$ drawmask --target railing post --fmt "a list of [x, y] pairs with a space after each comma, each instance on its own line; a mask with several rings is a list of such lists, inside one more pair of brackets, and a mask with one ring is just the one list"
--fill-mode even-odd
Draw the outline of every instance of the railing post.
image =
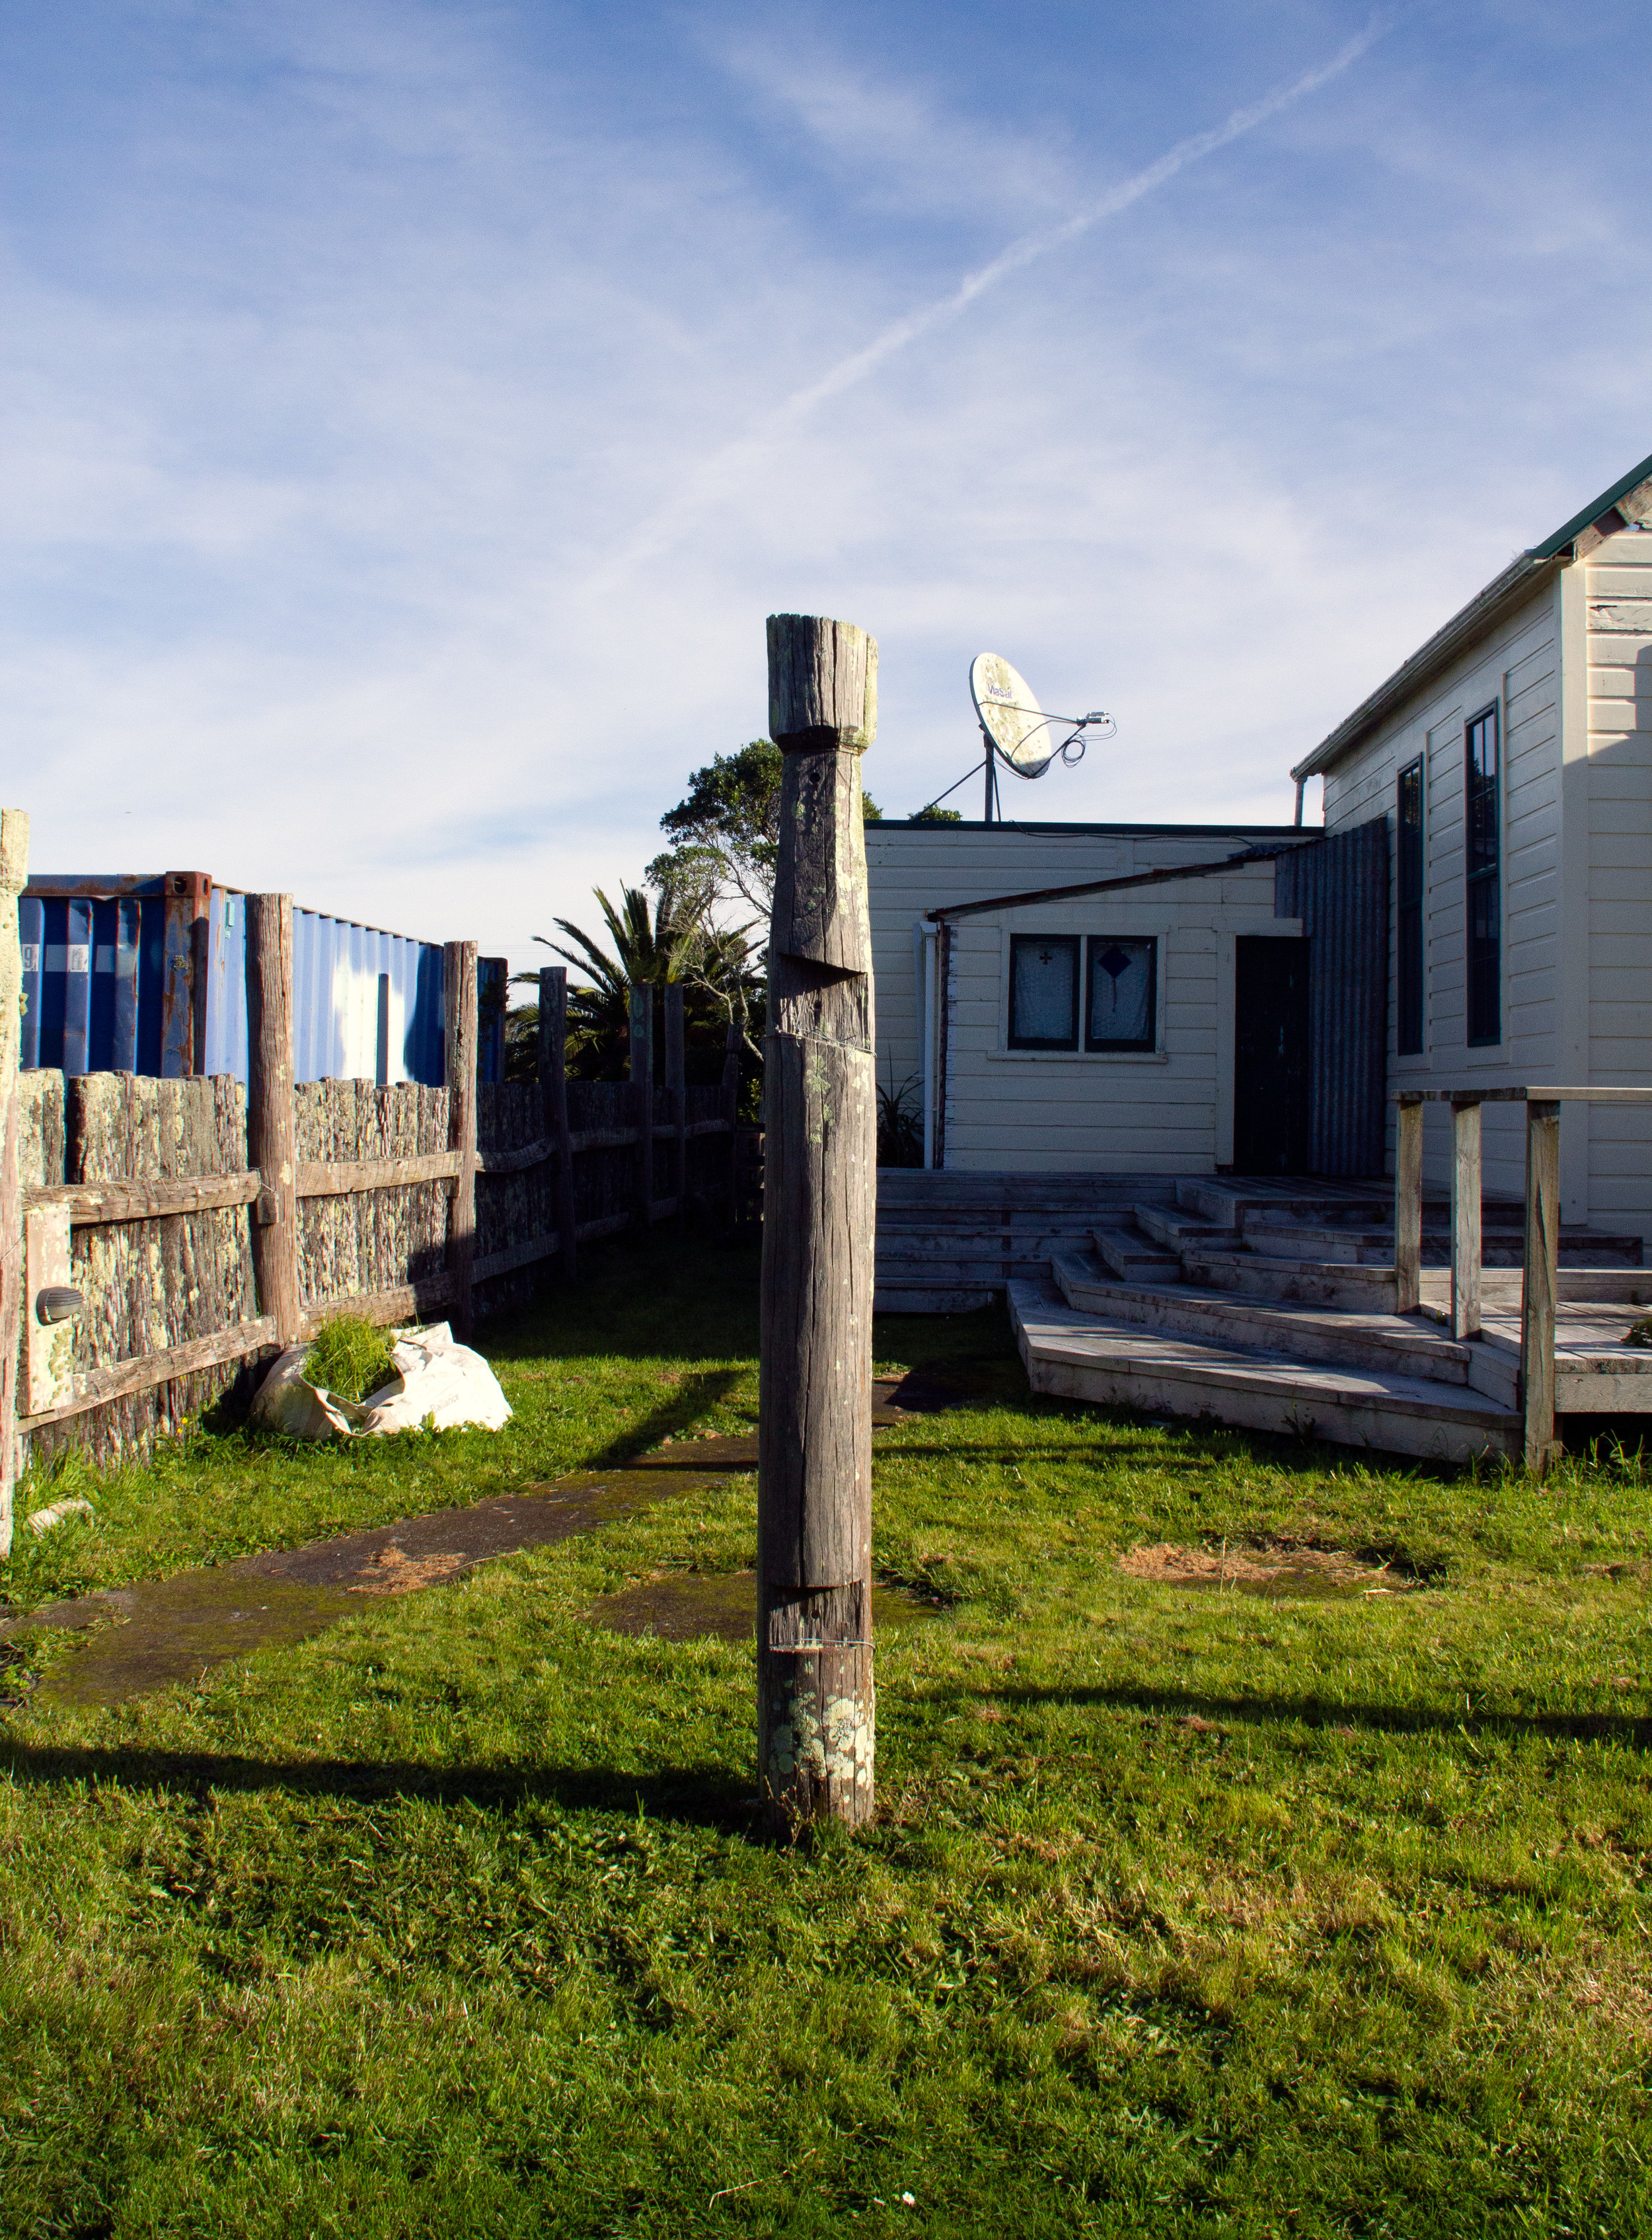
[[680, 1226], [686, 1219], [687, 1136], [684, 990], [681, 983], [668, 983], [663, 989], [663, 1021], [666, 1084], [671, 1098], [671, 1115], [676, 1131], [672, 1149], [672, 1192], [676, 1203], [676, 1218]]
[[575, 1184], [566, 1078], [566, 967], [544, 967], [539, 971], [539, 1017], [537, 1070], [543, 1094], [543, 1123], [556, 1148], [555, 1196], [561, 1263], [565, 1280], [572, 1283], [577, 1274], [577, 1242]]
[[0, 810], [0, 1557], [9, 1555], [12, 1543], [17, 1370], [23, 1314], [24, 1262], [19, 1163], [22, 1113], [17, 1083], [21, 1039], [22, 960], [18, 902], [26, 882], [30, 819], [20, 810]]
[[1481, 1277], [1482, 1254], [1482, 1110], [1478, 1098], [1452, 1098], [1453, 1151], [1451, 1196], [1451, 1259], [1450, 1326], [1454, 1339], [1477, 1337], [1481, 1330]]
[[1394, 1230], [1397, 1312], [1415, 1312], [1420, 1302], [1422, 1142], [1423, 1103], [1402, 1096], [1398, 1103], [1396, 1121]]
[[473, 1320], [472, 1279], [476, 1238], [476, 1181], [477, 1160], [478, 950], [476, 942], [454, 942], [444, 944], [445, 1077], [449, 1099], [449, 1146], [462, 1155], [450, 1208], [448, 1264], [456, 1288], [451, 1319], [456, 1336], [468, 1340]]
[[1558, 1263], [1560, 1106], [1556, 1101], [1533, 1099], [1527, 1103], [1525, 1239], [1522, 1289], [1521, 1381], [1524, 1423], [1524, 1457], [1528, 1469], [1540, 1475], [1560, 1451], [1555, 1427], [1555, 1342]]
[[276, 1319], [277, 1344], [283, 1348], [296, 1343], [302, 1325], [298, 1243], [293, 1024], [292, 901], [286, 894], [247, 895], [245, 952], [249, 1061], [247, 1134], [249, 1163], [260, 1170], [263, 1192], [252, 1212], [251, 1241], [259, 1311]]
[[653, 1128], [654, 1112], [652, 1044], [653, 985], [633, 983], [629, 992], [629, 1075], [633, 1088], [633, 1106], [637, 1138], [633, 1214], [633, 1225], [645, 1234], [651, 1223], [653, 1198]]

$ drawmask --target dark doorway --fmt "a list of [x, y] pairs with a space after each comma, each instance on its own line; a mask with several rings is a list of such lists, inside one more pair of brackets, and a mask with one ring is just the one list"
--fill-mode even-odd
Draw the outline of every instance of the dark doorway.
[[1310, 942], [1305, 937], [1239, 937], [1236, 943], [1236, 1023], [1234, 1171], [1242, 1174], [1288, 1174], [1305, 1171], [1309, 1155], [1309, 965]]

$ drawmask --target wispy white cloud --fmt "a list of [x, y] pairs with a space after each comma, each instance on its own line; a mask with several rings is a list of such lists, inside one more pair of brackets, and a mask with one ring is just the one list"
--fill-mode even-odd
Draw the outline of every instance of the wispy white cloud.
[[[1168, 152], [1103, 195], [1081, 194], [1065, 146], [972, 194], [979, 90], [928, 59], [922, 75], [823, 10], [749, 7], [756, 64], [738, 83], [651, 21], [648, 83], [625, 43], [538, 45], [538, 14], [374, 3], [333, 10], [278, 3], [178, 16], [130, 86], [102, 85], [97, 130], [65, 112], [59, 159], [79, 201], [14, 223], [6, 337], [13, 487], [5, 670], [14, 783], [47, 866], [187, 863], [433, 937], [469, 934], [527, 963], [530, 936], [645, 863], [689, 768], [763, 723], [763, 614], [783, 606], [846, 613], [883, 642], [883, 727], [868, 779], [891, 810], [916, 807], [973, 759], [964, 671], [982, 643], [1012, 654], [1052, 703], [1115, 707], [1119, 740], [1015, 799], [1042, 816], [1289, 814], [1288, 763], [1507, 556], [1649, 447], [1635, 371], [1652, 339], [1636, 242], [1589, 235], [1557, 264], [1523, 221], [1502, 243], [1486, 221], [1502, 193], [1527, 211], [1527, 141], [1461, 102], [1457, 59], [1401, 28], [1356, 71], [1342, 0], [1305, 0], [1341, 81], [1322, 88], [1260, 45], [1249, 78], [1278, 71], [1271, 131], [1254, 103], [1189, 140], [1174, 120], [1222, 106], [1161, 50], [1128, 64], [1142, 143]], [[1609, 209], [1622, 170], [1555, 122], [1544, 190], [1555, 210]], [[789, 170], [749, 144], [760, 104], [791, 116], [812, 152]], [[857, 168], [873, 178], [876, 223], [833, 223]], [[1479, 100], [1521, 51], [1477, 50]], [[1232, 17], [1190, 0], [1182, 43]], [[1584, 311], [1612, 284], [1610, 348]], [[989, 226], [1014, 235], [1002, 256], [970, 259]], [[1039, 137], [1006, 116], [1012, 152]]]

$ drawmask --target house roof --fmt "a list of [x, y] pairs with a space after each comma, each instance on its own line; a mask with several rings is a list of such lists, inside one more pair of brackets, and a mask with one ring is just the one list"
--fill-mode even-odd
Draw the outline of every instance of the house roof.
[[1290, 771], [1297, 782], [1324, 771], [1470, 644], [1558, 572], [1619, 530], [1652, 519], [1652, 457], [1648, 457], [1541, 543], [1525, 550], [1421, 647]]

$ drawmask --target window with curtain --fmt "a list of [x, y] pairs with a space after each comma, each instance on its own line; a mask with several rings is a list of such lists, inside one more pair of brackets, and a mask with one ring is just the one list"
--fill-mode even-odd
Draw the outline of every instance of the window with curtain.
[[1070, 936], [1013, 936], [1010, 957], [1009, 1044], [1011, 1049], [1072, 1050], [1078, 1047], [1079, 940]]
[[1101, 936], [1089, 938], [1086, 1049], [1094, 1052], [1151, 1052], [1156, 1045], [1156, 937]]

